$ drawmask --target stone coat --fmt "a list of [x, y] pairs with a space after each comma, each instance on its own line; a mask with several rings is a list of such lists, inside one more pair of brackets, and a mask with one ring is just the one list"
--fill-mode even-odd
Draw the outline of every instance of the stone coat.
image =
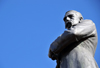
[[98, 66], [94, 58], [94, 56], [97, 44], [97, 33], [95, 25], [91, 20], [83, 20], [82, 22], [72, 27], [71, 29], [64, 31], [64, 33], [57, 38], [50, 46], [50, 50], [56, 55], [59, 55], [60, 57], [60, 68], [98, 68]]

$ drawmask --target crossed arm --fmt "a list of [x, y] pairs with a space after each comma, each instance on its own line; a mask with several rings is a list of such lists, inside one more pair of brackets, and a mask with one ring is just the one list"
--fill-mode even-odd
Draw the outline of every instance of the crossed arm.
[[[92, 35], [95, 36], [95, 30], [96, 32], [95, 24], [90, 20], [83, 20], [83, 21], [72, 28], [70, 30], [64, 31], [64, 33], [60, 36], [50, 45], [50, 49], [49, 52], [51, 51], [52, 52], [55, 54], [56, 54], [60, 53], [63, 49], [71, 44], [71, 43], [76, 42], [82, 39]], [[50, 58], [52, 57], [50, 56], [49, 56]], [[65, 46], [65, 44], [66, 44], [66, 45]], [[51, 54], [49, 54], [49, 55], [50, 55]]]

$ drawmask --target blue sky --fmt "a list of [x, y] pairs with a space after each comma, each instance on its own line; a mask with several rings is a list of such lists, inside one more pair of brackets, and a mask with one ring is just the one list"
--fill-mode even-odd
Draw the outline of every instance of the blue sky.
[[64, 24], [63, 19], [64, 16], [66, 11], [71, 10], [76, 10], [82, 13], [84, 19], [91, 19], [95, 24], [97, 28], [98, 36], [98, 43], [95, 55], [95, 59], [100, 67], [100, 56], [99, 52], [100, 46], [100, 29], [99, 31], [100, 23], [99, 19], [100, 17], [100, 6], [99, 8], [100, 1], [98, 0], [0, 0], [0, 68], [55, 68], [56, 64], [56, 62], [51, 60], [52, 59], [48, 58], [48, 52], [50, 44], [61, 34], [64, 32], [65, 28]]

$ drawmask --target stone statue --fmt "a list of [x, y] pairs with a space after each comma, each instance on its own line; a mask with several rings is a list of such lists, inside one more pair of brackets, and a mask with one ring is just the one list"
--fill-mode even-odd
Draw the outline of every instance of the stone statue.
[[68, 29], [63, 32], [65, 33], [62, 33], [55, 41], [54, 40], [50, 46], [49, 51], [49, 55], [48, 53], [49, 58], [51, 58], [53, 60], [57, 60], [57, 64], [56, 68], [98, 68], [98, 66], [94, 58], [94, 56], [97, 44], [97, 33], [95, 25], [91, 20], [83, 20], [83, 18], [81, 14], [81, 13], [78, 12], [74, 10], [69, 10], [71, 11], [66, 12], [64, 19], [63, 19], [65, 23], [65, 28], [66, 28]]

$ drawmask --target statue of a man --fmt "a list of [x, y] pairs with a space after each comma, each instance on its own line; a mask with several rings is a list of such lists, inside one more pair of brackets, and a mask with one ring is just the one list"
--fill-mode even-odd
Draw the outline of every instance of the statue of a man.
[[57, 60], [57, 64], [56, 68], [98, 68], [98, 66], [94, 58], [94, 56], [97, 44], [97, 33], [95, 25], [91, 20], [83, 20], [83, 18], [81, 14], [81, 13], [78, 12], [74, 10], [69, 10], [71, 11], [66, 12], [64, 19], [63, 19], [65, 23], [65, 28], [66, 28], [68, 29], [63, 32], [65, 33], [63, 33], [50, 45], [49, 54], [48, 53], [49, 58], [51, 58], [53, 60]]

